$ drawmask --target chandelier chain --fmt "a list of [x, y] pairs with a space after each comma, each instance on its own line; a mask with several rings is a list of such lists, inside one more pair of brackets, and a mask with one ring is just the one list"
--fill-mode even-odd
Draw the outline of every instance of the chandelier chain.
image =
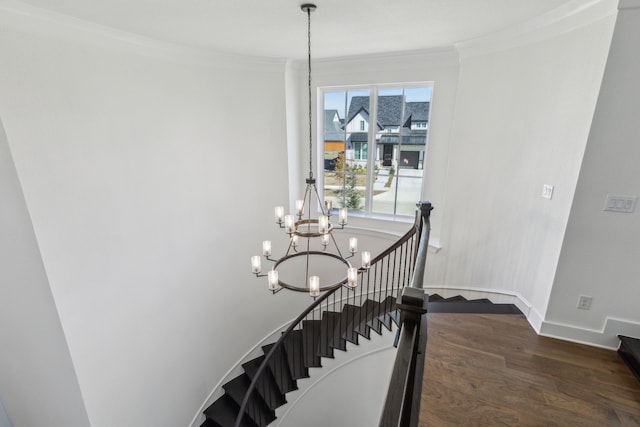
[[309, 178], [313, 180], [312, 163], [312, 98], [311, 65], [311, 21], [310, 17], [311, 13], [311, 8], [308, 7], [306, 11], [308, 16], [308, 103], [309, 143]]
[[[284, 288], [291, 290], [308, 292], [314, 299], [322, 292], [342, 286], [352, 289], [356, 287], [359, 272], [370, 267], [370, 252], [362, 252], [363, 268], [353, 268], [349, 260], [357, 253], [357, 238], [353, 237], [349, 239], [349, 256], [344, 256], [332, 233], [336, 225], [343, 230], [347, 222], [348, 211], [346, 207], [337, 208], [337, 224], [329, 222], [332, 215], [332, 201], [321, 199], [313, 174], [312, 73], [311, 56], [311, 14], [316, 8], [316, 4], [301, 4], [301, 9], [307, 13], [308, 58], [308, 120], [309, 142], [309, 177], [306, 181], [306, 188], [303, 198], [295, 201], [295, 213], [285, 215], [284, 206], [275, 206], [275, 223], [289, 235], [288, 247], [284, 256], [277, 258], [272, 257], [272, 245], [270, 240], [263, 241], [263, 257], [274, 264], [268, 274], [262, 274], [261, 257], [257, 255], [251, 257], [251, 271], [258, 277], [268, 277], [268, 290], [275, 293]], [[346, 276], [331, 281], [321, 286], [319, 273], [327, 269], [326, 261], [339, 262], [347, 271]], [[293, 265], [294, 269], [304, 269], [305, 277], [304, 282], [290, 283], [280, 277], [278, 267], [284, 264]], [[312, 212], [317, 206], [320, 212], [317, 218], [312, 218]], [[326, 260], [321, 262], [312, 262], [312, 258]], [[306, 239], [306, 246], [298, 240]], [[332, 243], [335, 249], [327, 247]], [[291, 261], [298, 258], [298, 263]], [[312, 246], [312, 240], [317, 243]], [[317, 144], [321, 144], [320, 137]], [[289, 274], [293, 269], [289, 267]]]

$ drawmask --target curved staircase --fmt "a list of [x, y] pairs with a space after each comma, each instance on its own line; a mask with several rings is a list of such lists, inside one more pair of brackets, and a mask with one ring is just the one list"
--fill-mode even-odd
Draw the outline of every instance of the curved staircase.
[[[417, 425], [417, 414], [421, 389], [426, 342], [426, 312], [522, 314], [513, 304], [494, 304], [487, 299], [467, 300], [461, 296], [446, 298], [433, 294], [426, 302], [422, 284], [430, 227], [429, 222], [430, 202], [421, 202], [412, 228], [393, 245], [373, 259], [369, 268], [359, 270], [359, 283], [356, 289], [336, 288], [321, 295], [288, 326], [276, 343], [262, 346], [263, 354], [242, 364], [244, 372], [223, 385], [224, 394], [204, 409], [205, 420], [200, 427], [261, 427], [269, 425], [276, 419], [276, 409], [287, 403], [286, 394], [298, 388], [297, 380], [309, 377], [309, 368], [322, 366], [322, 358], [333, 358], [335, 350], [346, 351], [348, 341], [357, 345], [360, 338], [370, 339], [372, 331], [380, 335], [386, 330], [391, 331], [394, 323], [400, 327], [396, 340], [398, 352], [380, 426]], [[412, 418], [410, 424], [403, 423], [406, 417]]]
[[[321, 318], [303, 321], [301, 329], [293, 331], [286, 339], [282, 350], [278, 351], [270, 361], [247, 406], [247, 410], [242, 425], [248, 427], [263, 427], [276, 420], [275, 409], [287, 403], [286, 394], [297, 389], [297, 379], [310, 377], [308, 367], [322, 367], [322, 358], [333, 358], [335, 350], [346, 351], [346, 341], [356, 344], [361, 337], [369, 339], [372, 331], [379, 334], [392, 330], [394, 324], [399, 325], [399, 312], [396, 305], [396, 296], [389, 295], [380, 302], [373, 299], [366, 299], [361, 305], [345, 304], [340, 311], [323, 311]], [[243, 364], [244, 373], [224, 385], [225, 394], [208, 407], [205, 411], [206, 420], [201, 427], [228, 427], [233, 426], [240, 409], [242, 401], [257, 370], [274, 344], [262, 347], [264, 354]], [[445, 298], [433, 293], [429, 298], [428, 313], [479, 313], [502, 314], [523, 314], [512, 304], [494, 304], [487, 298], [468, 300], [461, 295]]]
[[[297, 380], [309, 377], [309, 367], [322, 367], [322, 358], [333, 358], [335, 350], [345, 351], [347, 341], [357, 344], [361, 337], [369, 339], [372, 331], [381, 335], [385, 329], [391, 331], [393, 323], [398, 324], [399, 316], [396, 306], [396, 297], [389, 295], [380, 302], [367, 298], [361, 305], [345, 304], [341, 311], [324, 311], [320, 319], [305, 320], [301, 329], [295, 330], [285, 339], [283, 348], [272, 357], [265, 372], [257, 383], [256, 389], [249, 401], [242, 426], [251, 427], [263, 427], [275, 420], [275, 409], [287, 403], [285, 396], [289, 392], [297, 389]], [[272, 344], [263, 347], [264, 354], [243, 364], [244, 373], [228, 382], [223, 387], [225, 394], [214, 402], [204, 411], [206, 420], [201, 427], [228, 427], [233, 426], [248, 388], [258, 368], [274, 345]]]

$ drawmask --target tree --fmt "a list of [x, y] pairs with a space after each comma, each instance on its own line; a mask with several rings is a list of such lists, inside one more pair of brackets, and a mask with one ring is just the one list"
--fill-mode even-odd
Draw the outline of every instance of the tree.
[[389, 188], [391, 186], [395, 172], [395, 168], [392, 164], [389, 169], [389, 174], [387, 182], [385, 183], [385, 187]]
[[345, 189], [345, 207], [356, 210], [360, 209], [361, 205], [360, 194], [356, 187], [356, 172], [350, 169], [347, 173], [347, 185]]
[[345, 156], [344, 151], [343, 151], [338, 154], [334, 166], [334, 170], [337, 177], [341, 179], [344, 177], [345, 165]]

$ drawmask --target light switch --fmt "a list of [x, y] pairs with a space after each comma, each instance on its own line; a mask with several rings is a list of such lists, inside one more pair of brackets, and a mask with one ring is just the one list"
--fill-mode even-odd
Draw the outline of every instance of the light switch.
[[637, 196], [607, 195], [604, 211], [627, 213], [634, 213]]

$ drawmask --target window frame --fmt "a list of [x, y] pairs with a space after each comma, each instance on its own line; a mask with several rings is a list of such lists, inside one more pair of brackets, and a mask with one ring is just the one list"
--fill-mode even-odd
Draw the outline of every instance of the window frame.
[[[420, 188], [421, 198], [425, 187], [427, 152], [429, 143], [431, 115], [435, 88], [434, 81], [422, 81], [418, 82], [384, 83], [372, 84], [316, 86], [317, 99], [316, 105], [318, 113], [316, 117], [324, 117], [325, 105], [325, 92], [335, 92], [342, 91], [347, 92], [369, 90], [369, 117], [378, 117], [378, 103], [379, 91], [389, 89], [402, 89], [423, 88], [427, 87], [431, 89], [431, 95], [429, 101], [429, 109], [426, 127], [421, 129], [427, 130], [422, 158], [422, 172]], [[363, 208], [349, 211], [350, 216], [394, 221], [409, 222], [413, 220], [413, 215], [406, 215], [398, 213], [391, 213], [373, 212], [373, 176], [375, 167], [377, 146], [376, 137], [377, 130], [375, 125], [371, 126], [371, 119], [367, 131], [368, 138], [367, 142], [368, 146], [366, 164], [367, 164], [366, 183]], [[318, 171], [324, 171], [324, 120], [317, 120], [315, 128], [316, 134], [316, 150]], [[318, 173], [317, 178], [319, 191], [322, 196], [322, 200], [324, 204], [324, 173]], [[400, 143], [396, 148], [399, 154], [402, 146]], [[402, 124], [399, 125], [398, 132], [402, 133]], [[402, 107], [404, 115], [405, 101], [404, 97]], [[348, 106], [345, 104], [345, 120]], [[400, 174], [400, 166], [395, 173]], [[345, 135], [349, 133], [345, 130]]]

